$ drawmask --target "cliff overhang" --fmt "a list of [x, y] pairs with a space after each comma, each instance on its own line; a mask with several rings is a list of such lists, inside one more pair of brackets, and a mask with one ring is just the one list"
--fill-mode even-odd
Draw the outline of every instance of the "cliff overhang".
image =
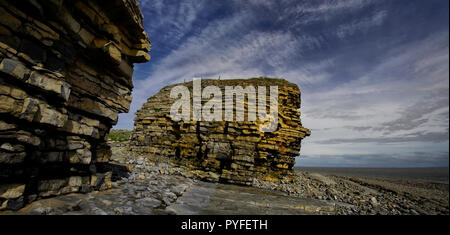
[[118, 113], [128, 112], [131, 100], [133, 64], [149, 61], [150, 42], [142, 23], [143, 17], [135, 0], [118, 0], [106, 1], [94, 0], [72, 1], [43, 0], [31, 1], [14, 1], [0, 0], [0, 205], [0, 209], [18, 209], [26, 203], [39, 198], [74, 192], [87, 192], [91, 190], [110, 188], [111, 172], [105, 166], [112, 153], [104, 138], [113, 125], [117, 123]]

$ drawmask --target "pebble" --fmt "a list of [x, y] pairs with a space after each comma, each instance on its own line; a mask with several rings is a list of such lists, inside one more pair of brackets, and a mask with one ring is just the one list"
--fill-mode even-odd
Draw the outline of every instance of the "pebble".
[[373, 205], [377, 205], [378, 203], [377, 199], [375, 197], [371, 197], [370, 201], [372, 204]]
[[[165, 208], [178, 200], [193, 184], [197, 183], [199, 179], [185, 178], [184, 176], [193, 174], [184, 171], [180, 168], [172, 168], [165, 164], [156, 164], [148, 162], [143, 158], [129, 159], [134, 156], [126, 156], [119, 159], [128, 159], [118, 163], [123, 165], [128, 164], [128, 177], [122, 176], [112, 183], [111, 195], [106, 192], [92, 192], [83, 196], [88, 203], [80, 204], [76, 202], [71, 211], [60, 211], [56, 208], [50, 208], [42, 207], [32, 212], [36, 214], [61, 214], [65, 213], [80, 214], [171, 214], [175, 212]], [[286, 195], [325, 200], [336, 205], [335, 214], [408, 214], [417, 215], [423, 213], [423, 210], [413, 210], [413, 205], [400, 196], [392, 193], [380, 195], [365, 193], [358, 184], [351, 184], [336, 178], [336, 184], [331, 186], [311, 178], [306, 172], [297, 173], [295, 182], [278, 183], [254, 180], [252, 185], [258, 188], [283, 191]]]

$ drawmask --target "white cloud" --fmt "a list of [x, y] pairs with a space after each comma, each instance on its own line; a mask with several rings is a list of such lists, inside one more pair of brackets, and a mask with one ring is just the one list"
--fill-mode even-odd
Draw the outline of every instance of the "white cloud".
[[[439, 140], [448, 145], [448, 101], [448, 73], [449, 69], [448, 60], [448, 34], [435, 34], [421, 41], [405, 45], [395, 52], [386, 56], [386, 60], [376, 66], [359, 79], [343, 84], [320, 93], [311, 93], [303, 92], [303, 101], [302, 116], [303, 124], [313, 130], [314, 139], [308, 140], [308, 154], [324, 154], [334, 152], [336, 147], [349, 147], [350, 142], [352, 150], [358, 145], [366, 146], [364, 140], [373, 143], [384, 140], [400, 141], [404, 139], [406, 143], [398, 142], [377, 144], [381, 149], [388, 145], [408, 146], [415, 145], [427, 145], [427, 141], [435, 141]], [[336, 143], [331, 146], [325, 143], [329, 140], [334, 143], [336, 139], [346, 140], [340, 144]], [[446, 86], [435, 86], [446, 82]], [[373, 153], [380, 152], [376, 148]]]
[[339, 11], [348, 11], [360, 8], [362, 8], [372, 3], [374, 1], [368, 0], [328, 0], [326, 1], [322, 1], [322, 3], [317, 5], [308, 7], [303, 10], [303, 11], [307, 12], [320, 13], [327, 13]]
[[[431, 151], [442, 146], [435, 143], [436, 139], [442, 139], [442, 134], [448, 132], [448, 105], [449, 73], [448, 32], [430, 34], [428, 38], [418, 41], [410, 40], [406, 43], [397, 38], [390, 41], [390, 50], [378, 51], [376, 47], [366, 49], [382, 58], [368, 62], [356, 57], [360, 54], [351, 47], [347, 48], [345, 57], [338, 53], [326, 53], [331, 34], [336, 41], [346, 42], [360, 33], [370, 33], [374, 27], [383, 26], [394, 13], [381, 7], [375, 7], [371, 10], [370, 6], [380, 5], [379, 1], [350, 0], [344, 1], [327, 0], [310, 2], [282, 1], [259, 1], [232, 1], [232, 14], [209, 22], [202, 29], [195, 28], [194, 23], [202, 10], [207, 6], [207, 2], [187, 1], [180, 4], [166, 5], [161, 1], [141, 1], [144, 10], [155, 11], [160, 17], [152, 23], [152, 31], [165, 34], [156, 36], [166, 39], [176, 45], [171, 52], [152, 65], [152, 70], [145, 79], [136, 81], [130, 114], [121, 114], [117, 128], [131, 128], [135, 111], [152, 95], [166, 85], [190, 80], [194, 77], [246, 78], [259, 76], [280, 77], [298, 84], [302, 91], [302, 119], [304, 126], [312, 129], [312, 135], [303, 142], [302, 154], [316, 155], [349, 154], [373, 154], [385, 150], [400, 153], [407, 148], [427, 148]], [[284, 29], [258, 30], [253, 25], [266, 18], [254, 13], [257, 11], [275, 13], [273, 24], [277, 26], [283, 19], [288, 22]], [[335, 71], [359, 69], [360, 64], [364, 65], [356, 77], [344, 78]], [[319, 21], [326, 25], [324, 31], [303, 31], [303, 27]], [[357, 10], [365, 10], [364, 17], [341, 17]], [[385, 143], [381, 139], [389, 139], [396, 143]], [[322, 54], [316, 55], [310, 52], [322, 50]], [[348, 63], [342, 62], [344, 58], [354, 60]], [[194, 30], [190, 37], [179, 40]], [[448, 147], [448, 138], [443, 144]], [[352, 67], [338, 68], [343, 65]]]
[[381, 26], [387, 16], [387, 11], [383, 10], [375, 13], [373, 16], [365, 18], [346, 24], [340, 25], [337, 29], [337, 34], [339, 38], [343, 39], [353, 35], [354, 34], [358, 32], [365, 32], [371, 28], [377, 26]]

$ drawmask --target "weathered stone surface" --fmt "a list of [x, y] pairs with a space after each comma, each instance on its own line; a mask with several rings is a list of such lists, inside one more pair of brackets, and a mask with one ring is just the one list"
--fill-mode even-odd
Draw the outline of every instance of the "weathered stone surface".
[[117, 121], [118, 113], [127, 112], [131, 102], [133, 63], [149, 61], [150, 43], [142, 24], [143, 18], [136, 0], [90, 1], [12, 1], [0, 0], [0, 106], [0, 204], [3, 209], [17, 209], [33, 199], [67, 193], [82, 192], [110, 187], [110, 174], [99, 165], [109, 161], [111, 152], [105, 141], [105, 137], [109, 130]]
[[[202, 182], [187, 177], [192, 174], [186, 168], [170, 166], [165, 163], [152, 163], [146, 158], [127, 151], [127, 142], [110, 142], [113, 153], [111, 160], [117, 167], [113, 168], [112, 189], [101, 191], [92, 191], [88, 193], [74, 193], [33, 201], [34, 195], [27, 196], [33, 202], [18, 211], [0, 211], [0, 215], [22, 214], [45, 215], [85, 215], [89, 214], [102, 215], [132, 214], [145, 215], [177, 214], [188, 215], [196, 214], [215, 215], [260, 215], [265, 214], [276, 215], [295, 214], [380, 215], [449, 215], [448, 182], [429, 182], [421, 180], [406, 180], [383, 178], [345, 176], [340, 174], [310, 173], [296, 169], [294, 183], [272, 182], [255, 180], [254, 187], [244, 187], [236, 185]], [[68, 186], [77, 188], [86, 178], [76, 176], [68, 179]], [[14, 208], [21, 203], [20, 198], [4, 201], [0, 208]], [[91, 178], [91, 182], [95, 185], [96, 178]]]
[[[296, 85], [281, 79], [267, 79], [260, 78], [244, 80], [202, 80], [202, 88], [212, 85], [219, 86], [224, 95], [225, 86], [254, 86], [278, 86], [278, 128], [272, 132], [261, 132], [260, 129], [263, 122], [259, 119], [255, 121], [235, 121], [205, 121], [184, 121], [174, 122], [170, 115], [170, 108], [177, 99], [170, 98], [170, 90], [176, 85], [164, 88], [154, 96], [150, 98], [136, 114], [134, 130], [131, 137], [130, 149], [134, 152], [146, 156], [155, 161], [167, 162], [190, 169], [193, 176], [210, 181], [252, 185], [255, 179], [267, 181], [288, 181], [292, 179], [295, 157], [299, 155], [301, 138], [310, 135], [310, 131], [302, 126], [300, 119], [300, 90]], [[252, 105], [249, 100], [243, 100], [248, 105], [244, 105], [245, 116]], [[270, 109], [269, 92], [266, 92], [266, 110]], [[182, 85], [192, 89], [193, 85], [191, 81]], [[223, 98], [222, 110], [226, 108], [226, 102]], [[205, 103], [210, 99], [203, 99], [201, 103]], [[227, 120], [223, 116], [221, 120]]]
[[7, 185], [0, 185], [0, 197], [8, 199], [12, 199], [17, 198], [23, 195], [25, 189], [25, 185], [23, 184], [11, 184]]

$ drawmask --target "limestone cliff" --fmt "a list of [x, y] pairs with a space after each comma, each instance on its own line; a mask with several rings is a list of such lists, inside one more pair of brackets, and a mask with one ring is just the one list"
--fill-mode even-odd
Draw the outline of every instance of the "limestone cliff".
[[27, 202], [43, 197], [72, 192], [80, 192], [109, 187], [108, 179], [112, 175], [101, 164], [108, 162], [111, 152], [105, 141], [105, 136], [117, 121], [118, 113], [127, 112], [131, 101], [133, 63], [145, 62], [149, 60], [150, 43], [142, 24], [143, 17], [136, 0], [114, 0], [110, 1], [90, 0], [75, 1], [71, 0], [38, 0], [16, 1], [0, 0], [0, 196], [0, 208], [17, 209]]
[[[275, 132], [261, 132], [259, 128], [261, 120], [251, 121], [247, 118], [243, 121], [173, 121], [170, 115], [171, 106], [177, 100], [170, 97], [171, 90], [175, 85], [163, 88], [159, 93], [149, 99], [136, 114], [134, 129], [131, 138], [130, 148], [134, 153], [144, 155], [152, 160], [166, 162], [189, 169], [193, 176], [210, 181], [252, 185], [254, 179], [269, 181], [289, 181], [293, 173], [293, 167], [295, 163], [295, 157], [299, 155], [301, 140], [306, 136], [310, 135], [310, 131], [302, 126], [300, 119], [300, 91], [298, 86], [281, 79], [258, 79], [221, 80], [202, 80], [202, 87], [213, 85], [217, 86], [223, 91], [226, 86], [278, 86], [278, 126]], [[193, 90], [193, 82], [181, 84]], [[247, 113], [250, 101], [245, 99], [245, 113]], [[226, 109], [226, 103], [223, 99], [222, 109]], [[267, 102], [265, 108], [269, 109], [271, 103]], [[203, 104], [209, 99], [202, 99]], [[231, 109], [236, 110], [237, 105]]]

